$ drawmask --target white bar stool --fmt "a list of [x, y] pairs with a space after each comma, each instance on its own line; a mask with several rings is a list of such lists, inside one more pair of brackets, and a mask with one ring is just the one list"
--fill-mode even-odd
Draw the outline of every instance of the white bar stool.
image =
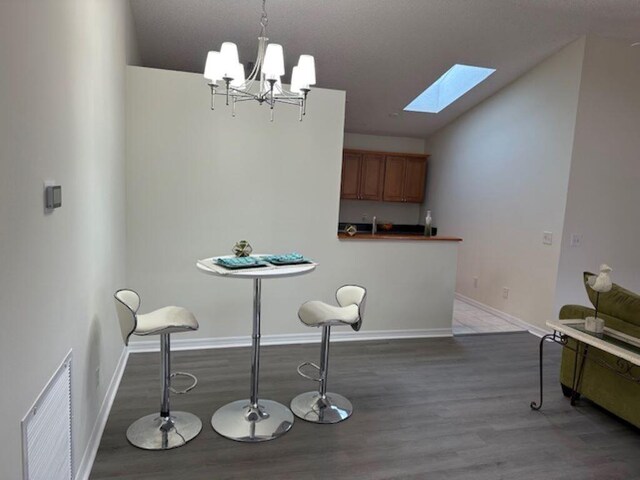
[[[134, 290], [122, 289], [114, 294], [115, 302], [124, 344], [128, 345], [129, 338], [132, 334], [141, 336], [160, 335], [161, 349], [161, 361], [162, 395], [160, 413], [151, 414], [139, 419], [129, 426], [126, 435], [129, 442], [139, 448], [149, 450], [166, 450], [182, 446], [197, 436], [202, 428], [202, 422], [198, 417], [190, 413], [170, 410], [169, 392], [184, 394], [196, 387], [197, 381], [195, 376], [182, 372], [171, 373], [170, 360], [170, 334], [197, 330], [200, 326], [191, 312], [181, 307], [169, 306], [141, 315], [137, 314], [140, 304], [140, 297]], [[178, 375], [189, 376], [194, 382], [183, 391], [175, 391], [171, 386], [171, 378]]]
[[[356, 332], [360, 329], [363, 317], [366, 297], [366, 290], [362, 287], [355, 285], [346, 285], [339, 288], [336, 293], [336, 297], [339, 307], [333, 306], [320, 301], [310, 301], [303, 304], [298, 311], [298, 316], [305, 325], [312, 327], [322, 327], [322, 334], [320, 366], [310, 362], [304, 362], [298, 366], [298, 372], [301, 376], [319, 382], [319, 391], [312, 391], [300, 394], [291, 401], [290, 408], [297, 417], [313, 423], [331, 424], [340, 422], [351, 416], [353, 409], [351, 402], [342, 395], [327, 392], [327, 383], [331, 326], [338, 325], [350, 325]], [[307, 366], [313, 367], [318, 373], [317, 378], [306, 374], [301, 370]]]

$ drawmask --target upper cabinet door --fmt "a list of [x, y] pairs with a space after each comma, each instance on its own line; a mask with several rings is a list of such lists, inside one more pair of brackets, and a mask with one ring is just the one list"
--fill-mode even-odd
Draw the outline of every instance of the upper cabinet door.
[[407, 157], [406, 160], [404, 190], [404, 202], [420, 203], [424, 200], [424, 196], [426, 175], [427, 163], [426, 158], [417, 158]]
[[384, 178], [383, 200], [388, 201], [395, 201], [400, 202], [404, 201], [405, 166], [406, 162], [404, 157], [396, 156], [386, 156], [386, 166]]
[[385, 156], [380, 154], [364, 154], [362, 158], [360, 181], [360, 199], [369, 200], [382, 200], [385, 166]]
[[345, 152], [343, 154], [342, 174], [341, 187], [341, 198], [346, 199], [359, 199], [360, 174], [361, 170], [362, 154], [349, 153]]

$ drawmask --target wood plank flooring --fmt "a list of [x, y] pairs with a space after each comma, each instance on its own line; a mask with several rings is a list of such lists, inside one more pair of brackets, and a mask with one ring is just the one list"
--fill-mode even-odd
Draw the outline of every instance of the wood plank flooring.
[[[188, 395], [172, 397], [173, 409], [191, 411], [204, 421], [201, 435], [184, 447], [164, 452], [145, 452], [129, 445], [124, 434], [130, 422], [157, 409], [159, 393], [159, 354], [135, 354], [131, 355], [109, 418], [90, 479], [185, 479], [271, 479], [322, 480], [326, 479], [533, 480], [575, 479], [624, 480], [640, 479], [640, 431], [619, 420], [584, 400], [574, 409], [561, 394], [558, 382], [560, 346], [548, 344], [545, 404], [541, 412], [530, 411], [529, 402], [538, 396], [537, 338], [527, 333], [462, 336], [451, 338], [332, 343], [328, 389], [349, 397], [356, 411], [348, 421], [335, 425], [313, 425], [297, 419], [291, 431], [277, 440], [258, 444], [241, 444], [218, 436], [209, 425], [213, 411], [230, 401], [248, 397], [250, 351], [246, 348], [173, 352], [173, 369], [192, 372], [199, 378], [199, 386]], [[261, 396], [287, 404], [295, 394], [314, 389], [315, 383], [298, 377], [294, 368], [303, 360], [319, 361], [319, 345], [263, 346], [261, 368]]]

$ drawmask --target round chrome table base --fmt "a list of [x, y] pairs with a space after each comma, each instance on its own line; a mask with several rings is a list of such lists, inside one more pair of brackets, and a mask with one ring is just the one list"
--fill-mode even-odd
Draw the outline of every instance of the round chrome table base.
[[160, 417], [159, 413], [151, 414], [141, 418], [132, 424], [128, 429], [126, 435], [129, 442], [133, 445], [139, 448], [149, 450], [166, 450], [182, 446], [197, 436], [200, 432], [202, 428], [202, 423], [200, 419], [191, 413], [176, 411], [171, 413], [170, 417]]
[[244, 442], [260, 442], [274, 439], [284, 434], [292, 427], [294, 420], [293, 414], [286, 406], [271, 400], [259, 400], [257, 409], [251, 407], [250, 400], [238, 400], [223, 406], [214, 413], [211, 420], [211, 425], [216, 432], [225, 437], [234, 440]]
[[353, 413], [353, 407], [350, 401], [341, 395], [334, 393], [327, 393], [325, 399], [322, 399], [320, 394], [316, 391], [310, 391], [297, 396], [290, 402], [291, 409], [296, 416], [306, 421], [324, 424], [332, 424], [340, 422], [348, 418]]

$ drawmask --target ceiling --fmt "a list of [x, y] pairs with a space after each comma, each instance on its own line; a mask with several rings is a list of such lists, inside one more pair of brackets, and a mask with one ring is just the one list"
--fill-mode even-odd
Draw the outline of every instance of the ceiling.
[[[347, 98], [345, 130], [349, 132], [425, 138], [504, 86], [565, 45], [584, 34], [595, 34], [634, 42], [640, 40], [640, 0], [267, 0], [269, 18], [268, 33], [271, 40], [284, 46], [287, 76], [301, 53], [315, 55], [318, 87], [346, 90]], [[208, 50], [218, 50], [222, 41], [233, 41], [238, 45], [241, 62], [255, 61], [261, 6], [260, 0], [131, 0], [142, 66], [202, 73]], [[438, 114], [402, 112], [407, 104], [455, 63], [497, 68], [496, 73], [466, 95]]]

